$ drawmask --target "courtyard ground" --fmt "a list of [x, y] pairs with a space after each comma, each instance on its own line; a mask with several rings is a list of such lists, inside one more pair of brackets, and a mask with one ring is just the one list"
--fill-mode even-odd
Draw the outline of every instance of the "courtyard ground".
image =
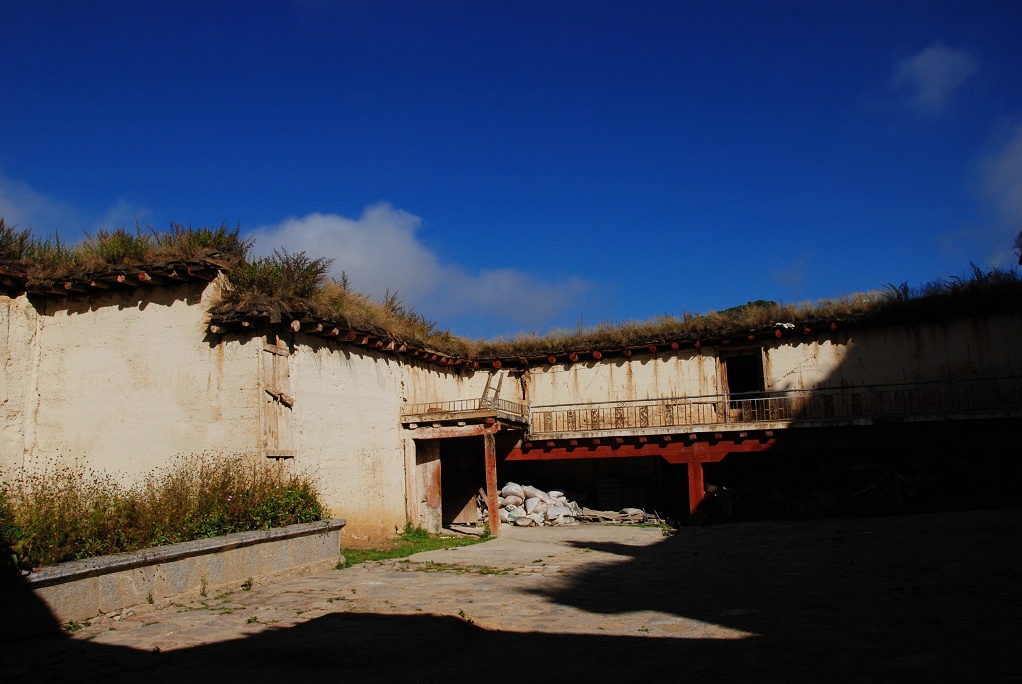
[[635, 681], [1016, 681], [1022, 679], [1022, 662], [1017, 654], [1022, 597], [1022, 509], [860, 519], [752, 523], [685, 528], [666, 538], [657, 527], [589, 526], [503, 529], [500, 538], [482, 544], [336, 570], [188, 601], [166, 609], [103, 617], [71, 634], [26, 639], [0, 644], [0, 681], [177, 681], [196, 676], [210, 682], [315, 681], [544, 681], [630, 682]]

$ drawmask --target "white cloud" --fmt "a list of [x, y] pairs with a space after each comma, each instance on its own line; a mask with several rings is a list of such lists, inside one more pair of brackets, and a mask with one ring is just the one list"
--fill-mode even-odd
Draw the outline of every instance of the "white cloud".
[[547, 281], [517, 268], [484, 269], [473, 272], [461, 265], [445, 263], [419, 239], [422, 219], [412, 214], [383, 203], [367, 207], [359, 218], [353, 219], [334, 214], [313, 213], [301, 218], [290, 218], [278, 224], [260, 227], [250, 233], [256, 240], [255, 253], [265, 255], [282, 246], [290, 252], [304, 251], [312, 257], [335, 257], [332, 273], [336, 278], [343, 270], [349, 277], [353, 288], [379, 298], [386, 290], [397, 291], [404, 302], [443, 324], [452, 317], [496, 316], [508, 323], [528, 328], [540, 328], [575, 304], [591, 285], [585, 280], [573, 277]]
[[1015, 264], [1016, 257], [1011, 246], [1012, 240], [1022, 228], [1022, 124], [1015, 128], [1001, 147], [983, 161], [980, 168], [982, 188], [985, 197], [997, 213], [997, 223], [994, 230], [997, 242], [990, 260], [995, 265], [1006, 266]]
[[1004, 146], [986, 159], [982, 165], [982, 177], [984, 193], [997, 209], [1003, 221], [1022, 228], [1022, 124], [1012, 132]]
[[99, 228], [115, 228], [124, 227], [133, 228], [136, 220], [143, 220], [147, 212], [142, 208], [132, 205], [123, 198], [119, 198], [99, 216], [90, 216], [57, 198], [37, 192], [24, 182], [11, 179], [0, 172], [0, 214], [8, 225], [31, 230], [37, 238], [60, 233], [61, 238], [73, 242], [79, 241], [85, 231], [91, 232]]
[[890, 83], [892, 89], [906, 98], [909, 104], [920, 109], [930, 111], [938, 111], [942, 109], [949, 98], [978, 68], [978, 61], [965, 50], [950, 48], [938, 42], [901, 61], [896, 65]]
[[10, 179], [0, 173], [0, 214], [8, 226], [17, 226], [23, 229], [32, 229], [37, 236], [51, 234], [72, 224], [78, 229], [79, 221], [77, 214], [71, 207], [55, 198], [38, 193], [24, 183]]

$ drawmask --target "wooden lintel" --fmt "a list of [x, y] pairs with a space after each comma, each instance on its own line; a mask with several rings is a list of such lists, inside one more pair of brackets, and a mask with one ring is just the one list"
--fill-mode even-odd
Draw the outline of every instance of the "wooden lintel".
[[207, 281], [211, 281], [216, 277], [218, 273], [217, 271], [203, 268], [196, 268], [188, 267], [187, 271], [190, 276]]
[[593, 350], [592, 355], [594, 359], [599, 360], [603, 358], [603, 356], [602, 352], [598, 351], [594, 351]]
[[299, 331], [303, 333], [319, 333], [323, 332], [324, 328], [323, 323], [303, 323], [299, 325], [300, 330]]
[[625, 357], [627, 358], [631, 356], [633, 352], [629, 349], [624, 349], [622, 352]]
[[300, 320], [292, 320], [289, 324], [290, 329], [295, 332], [299, 332], [302, 324]]
[[153, 284], [153, 278], [147, 272], [143, 271], [138, 271], [137, 278], [140, 283], [145, 284]]
[[224, 334], [227, 332], [227, 328], [225, 326], [214, 324], [210, 324], [209, 329], [210, 333], [215, 334]]
[[679, 344], [679, 343], [675, 341], [670, 344], [672, 350], [678, 350], [680, 345]]
[[657, 353], [658, 347], [657, 349], [657, 345], [651, 343], [648, 347], [649, 352], [654, 354]]
[[549, 355], [547, 358], [548, 363], [553, 364], [554, 364], [558, 361], [554, 355]]
[[396, 347], [396, 343], [392, 340], [387, 343], [385, 347], [384, 346], [385, 351], [394, 351]]
[[474, 425], [438, 427], [418, 427], [410, 436], [415, 440], [441, 439], [487, 435], [492, 435], [500, 430], [500, 424], [488, 425], [474, 424]]
[[403, 353], [407, 352], [408, 348], [406, 344], [402, 344], [397, 348], [398, 353]]
[[88, 284], [92, 288], [102, 290], [107, 290], [112, 289], [112, 285], [110, 283], [100, 280], [93, 280]]
[[571, 352], [568, 357], [573, 363], [578, 361], [578, 354], [574, 352]]
[[494, 360], [492, 363], [493, 368], [498, 369], [502, 368], [502, 364], [500, 360]]
[[47, 294], [59, 296], [64, 297], [68, 296], [69, 292], [62, 287], [51, 287], [45, 291]]
[[84, 293], [88, 291], [88, 288], [77, 284], [70, 281], [63, 283], [64, 290], [73, 292]]
[[335, 327], [322, 330], [320, 336], [327, 337], [337, 337], [340, 333], [340, 329]]
[[120, 274], [116, 276], [116, 282], [123, 285], [130, 287], [137, 287], [139, 284], [138, 280], [124, 274]]
[[175, 269], [164, 274], [167, 278], [178, 281], [189, 281], [192, 279], [187, 275], [181, 273]]

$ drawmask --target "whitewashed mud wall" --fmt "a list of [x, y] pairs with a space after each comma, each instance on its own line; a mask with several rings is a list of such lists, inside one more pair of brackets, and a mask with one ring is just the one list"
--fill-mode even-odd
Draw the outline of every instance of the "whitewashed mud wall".
[[773, 390], [870, 385], [1015, 376], [1022, 374], [1022, 313], [959, 319], [948, 321], [858, 329], [814, 337], [801, 343], [786, 343], [783, 339], [767, 346], [764, 352], [764, 369], [766, 389]]
[[701, 396], [720, 393], [724, 385], [718, 355], [761, 354], [766, 390], [806, 389], [852, 385], [885, 384], [1022, 375], [1022, 314], [1016, 313], [934, 322], [836, 331], [806, 338], [794, 336], [748, 345], [681, 350], [606, 359], [531, 367], [526, 374], [527, 393], [532, 406], [605, 401], [616, 402], [662, 397]]
[[[348, 520], [342, 535], [349, 538], [366, 539], [391, 536], [405, 525], [409, 509], [406, 497], [417, 495], [408, 489], [406, 477], [414, 480], [415, 444], [410, 431], [401, 428], [400, 418], [402, 406], [482, 397], [487, 372], [434, 367], [412, 360], [299, 334], [294, 339], [290, 378], [294, 400], [293, 419], [295, 459], [292, 465], [315, 476], [334, 515]], [[515, 379], [505, 378], [500, 397], [521, 401], [521, 386]]]
[[255, 451], [258, 447], [258, 382], [254, 369], [258, 353], [256, 344], [238, 342], [211, 344], [205, 340], [208, 301], [218, 285], [186, 285], [141, 291], [114, 293], [82, 299], [47, 299], [38, 309], [23, 296], [13, 299], [0, 296], [5, 334], [0, 351], [4, 369], [1, 460], [3, 465], [41, 467], [49, 460], [85, 463], [94, 469], [122, 475], [129, 481], [144, 473], [166, 465], [175, 455], [214, 451]]
[[720, 392], [715, 354], [712, 350], [683, 349], [654, 355], [650, 354], [635, 355], [629, 358], [605, 358], [599, 361], [592, 360], [571, 364], [559, 364], [530, 367], [526, 380], [528, 398], [533, 406], [555, 404], [607, 401], [616, 402], [649, 398], [711, 395]]

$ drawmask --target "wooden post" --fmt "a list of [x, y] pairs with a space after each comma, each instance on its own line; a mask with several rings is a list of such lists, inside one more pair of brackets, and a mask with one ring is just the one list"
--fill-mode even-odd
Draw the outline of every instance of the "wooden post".
[[498, 482], [496, 468], [496, 447], [494, 435], [490, 434], [484, 434], [486, 494], [487, 500], [488, 523], [492, 536], [500, 536], [500, 522], [498, 510]]
[[690, 511], [690, 517], [694, 516], [705, 495], [703, 467], [701, 462], [692, 462], [688, 464], [688, 483]]

